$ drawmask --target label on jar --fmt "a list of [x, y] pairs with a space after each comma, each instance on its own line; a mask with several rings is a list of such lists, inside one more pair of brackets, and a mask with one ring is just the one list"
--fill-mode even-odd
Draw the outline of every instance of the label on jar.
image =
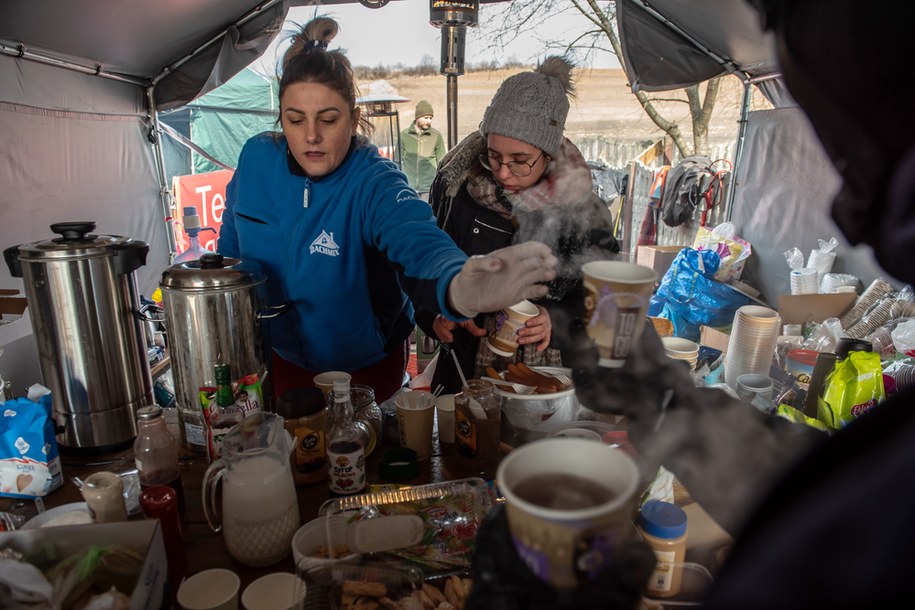
[[469, 410], [465, 409], [462, 404], [455, 410], [455, 440], [457, 445], [456, 449], [460, 455], [471, 459], [476, 457], [478, 453], [477, 432], [477, 426], [475, 420]]
[[324, 434], [323, 430], [318, 430], [305, 426], [295, 428], [294, 434], [295, 438], [295, 466], [297, 471], [305, 473], [313, 472], [324, 467], [326, 458]]
[[185, 434], [188, 444], [193, 445], [206, 446], [206, 435], [204, 426], [187, 422], [185, 425]]
[[649, 581], [648, 590], [651, 592], [662, 593], [671, 591], [673, 579], [674, 564], [676, 557], [675, 551], [662, 551], [654, 550], [657, 561], [655, 569]]
[[365, 470], [365, 460], [362, 446], [355, 442], [344, 441], [329, 444], [327, 452], [330, 491], [341, 494], [351, 494], [361, 491], [365, 486], [366, 481]]

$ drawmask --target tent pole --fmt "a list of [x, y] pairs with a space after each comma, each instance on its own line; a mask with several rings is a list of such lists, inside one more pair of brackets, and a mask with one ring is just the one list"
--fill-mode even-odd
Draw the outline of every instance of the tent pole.
[[0, 54], [3, 54], [36, 62], [51, 65], [86, 74], [94, 75], [99, 77], [136, 85], [146, 86], [148, 81], [143, 79], [122, 75], [104, 70], [100, 65], [88, 65], [60, 59], [26, 48], [23, 44], [0, 40]]
[[736, 144], [734, 162], [732, 167], [730, 187], [728, 189], [723, 216], [726, 222], [731, 222], [733, 214], [733, 203], [736, 195], [736, 191], [739, 185], [736, 178], [738, 168], [740, 167], [743, 160], [749, 114], [752, 100], [752, 91], [754, 84], [750, 81], [744, 81], [744, 90], [742, 98], [740, 117], [738, 120], [739, 124], [739, 131]]
[[162, 207], [163, 217], [166, 224], [166, 237], [170, 262], [177, 253], [177, 246], [174, 231], [174, 220], [172, 216], [173, 204], [171, 191], [167, 182], [167, 173], [161, 139], [160, 127], [154, 97], [155, 83], [146, 88], [147, 106], [150, 125], [150, 141], [153, 146], [160, 192], [160, 203]]

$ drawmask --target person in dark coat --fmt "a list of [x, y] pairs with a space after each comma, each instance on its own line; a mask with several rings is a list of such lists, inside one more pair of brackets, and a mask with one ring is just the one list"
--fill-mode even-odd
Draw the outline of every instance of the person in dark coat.
[[[482, 338], [495, 327], [496, 314], [483, 315], [459, 324], [427, 311], [417, 311], [417, 322], [427, 335], [438, 339], [454, 351], [467, 378], [481, 377], [488, 365], [503, 371], [507, 362], [518, 360], [530, 365], [561, 365], [561, 345], [552, 338], [551, 326], [559, 319], [566, 322], [579, 313], [583, 303], [580, 265], [590, 259], [614, 257], [620, 249], [612, 235], [612, 218], [606, 205], [594, 192], [590, 169], [579, 150], [563, 134], [572, 88], [571, 77], [572, 65], [561, 57], [549, 57], [535, 70], [516, 74], [503, 82], [485, 112], [479, 130], [469, 135], [443, 158], [431, 188], [430, 201], [438, 223], [468, 256], [483, 255], [511, 244], [534, 238], [549, 245], [560, 261], [557, 278], [549, 284], [549, 294], [535, 302], [539, 311], [517, 335], [520, 347], [516, 356], [505, 358], [488, 349]], [[439, 357], [431, 383], [433, 389], [443, 384], [446, 394], [460, 391], [461, 381], [452, 357]]]
[[[594, 409], [627, 416], [631, 438], [647, 464], [663, 464], [683, 482], [693, 496], [736, 540], [702, 605], [710, 609], [850, 609], [907, 607], [915, 597], [915, 582], [908, 562], [915, 537], [915, 388], [898, 393], [831, 436], [762, 413], [716, 390], [695, 388], [684, 367], [666, 357], [650, 326], [623, 368], [612, 371], [597, 368], [597, 356], [580, 323], [573, 324], [577, 348], [568, 354], [580, 399]], [[915, 124], [910, 119], [915, 91], [910, 65], [915, 49], [911, 26], [915, 21], [915, 4], [890, 0], [751, 0], [775, 35], [781, 71], [789, 91], [806, 114], [844, 182], [831, 208], [834, 221], [853, 244], [870, 244], [882, 268], [901, 280], [915, 284]], [[620, 562], [585, 592], [592, 598], [557, 593], [494, 568], [488, 558], [506, 552], [506, 526], [503, 513], [485, 524], [474, 563], [482, 584], [472, 592], [466, 608], [634, 608], [642, 558], [631, 544], [621, 550]]]

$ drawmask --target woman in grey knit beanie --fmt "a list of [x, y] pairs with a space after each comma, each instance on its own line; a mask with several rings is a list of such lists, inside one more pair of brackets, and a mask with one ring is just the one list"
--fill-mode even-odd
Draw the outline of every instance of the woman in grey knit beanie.
[[[418, 310], [417, 321], [426, 334], [452, 346], [466, 375], [480, 376], [488, 365], [503, 370], [509, 361], [521, 360], [530, 365], [560, 365], [564, 329], [572, 318], [579, 317], [582, 304], [580, 265], [591, 258], [609, 258], [619, 249], [612, 235], [612, 220], [605, 204], [594, 194], [590, 170], [579, 150], [563, 135], [572, 89], [572, 64], [564, 58], [555, 56], [546, 58], [536, 69], [511, 76], [502, 83], [486, 110], [479, 128], [446, 154], [440, 165], [430, 193], [430, 202], [440, 225], [468, 255], [480, 255], [510, 244], [533, 239], [549, 244], [560, 260], [559, 275], [549, 286], [549, 295], [535, 303], [540, 311], [518, 333], [519, 351], [514, 355], [495, 352], [483, 338], [499, 322], [496, 315], [484, 315], [460, 324]], [[439, 358], [431, 385], [443, 384], [446, 392], [460, 391], [461, 382], [452, 358]]]

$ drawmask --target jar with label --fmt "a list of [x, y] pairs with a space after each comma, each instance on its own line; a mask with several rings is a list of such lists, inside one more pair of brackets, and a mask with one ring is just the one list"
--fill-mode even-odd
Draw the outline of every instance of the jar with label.
[[172, 486], [162, 485], [153, 485], [142, 490], [139, 496], [139, 502], [143, 512], [146, 517], [160, 521], [167, 560], [169, 579], [173, 591], [176, 591], [187, 571], [187, 557], [182, 535], [178, 504], [178, 496]]
[[687, 536], [687, 515], [682, 509], [674, 504], [657, 500], [648, 500], [641, 508], [638, 521], [638, 529], [643, 539], [654, 551], [657, 563], [648, 584], [647, 591], [650, 596], [659, 597], [671, 597], [680, 593]]
[[494, 392], [494, 385], [487, 381], [474, 379], [469, 381], [463, 391], [455, 396], [455, 465], [466, 474], [476, 474], [489, 478], [493, 477], [499, 460], [501, 404]]
[[293, 478], [296, 485], [305, 485], [324, 480], [328, 475], [325, 436], [327, 425], [327, 411], [324, 394], [319, 388], [310, 387], [293, 389], [283, 393], [278, 399], [276, 405], [277, 414], [284, 418], [284, 427], [294, 439], [295, 448], [291, 457]]
[[327, 454], [330, 492], [341, 494], [354, 494], [364, 489], [366, 482], [364, 432], [354, 421], [354, 411], [350, 391], [350, 383], [348, 379], [334, 380], [333, 405], [327, 432]]
[[123, 484], [119, 475], [113, 472], [103, 471], [91, 474], [85, 480], [81, 488], [81, 493], [95, 522], [99, 523], [105, 522], [127, 521], [125, 500], [123, 496]]

